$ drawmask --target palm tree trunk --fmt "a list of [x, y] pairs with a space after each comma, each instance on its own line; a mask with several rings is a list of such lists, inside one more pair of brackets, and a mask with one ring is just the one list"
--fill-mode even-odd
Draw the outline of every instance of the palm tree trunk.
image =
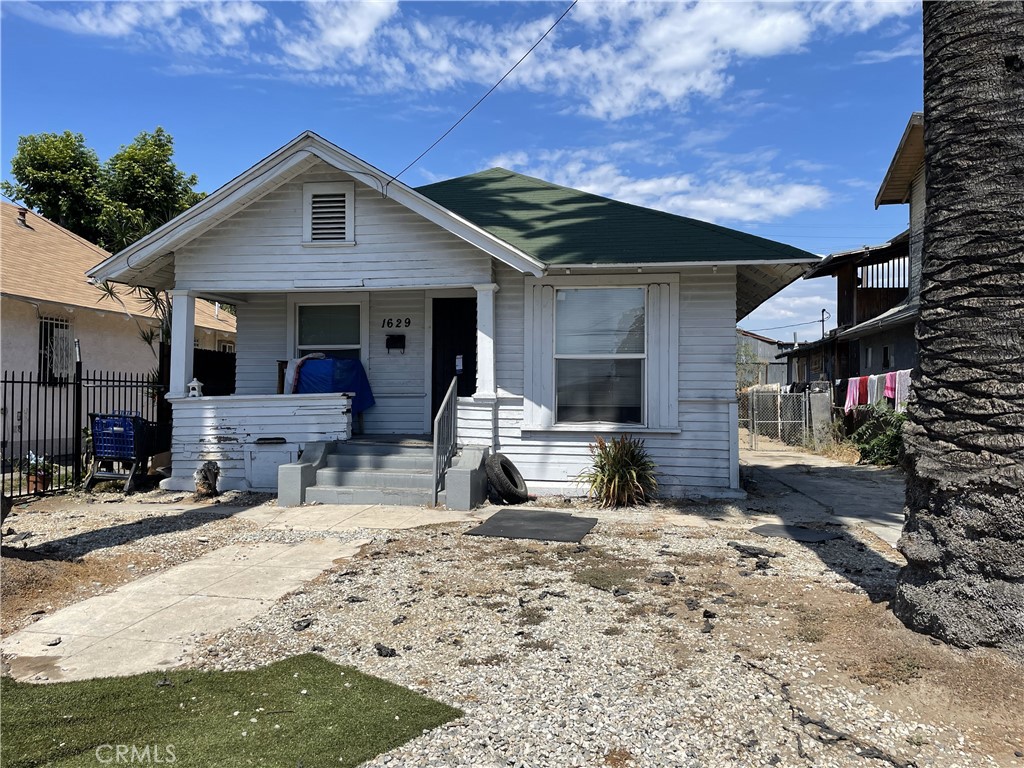
[[898, 546], [909, 562], [901, 573], [892, 609], [907, 626], [960, 646], [997, 646], [1024, 654], [1024, 127], [1024, 1], [1007, 2], [924, 2], [924, 72], [926, 211], [923, 247], [921, 309], [917, 329], [920, 362], [914, 373], [905, 438], [907, 457], [906, 523]]

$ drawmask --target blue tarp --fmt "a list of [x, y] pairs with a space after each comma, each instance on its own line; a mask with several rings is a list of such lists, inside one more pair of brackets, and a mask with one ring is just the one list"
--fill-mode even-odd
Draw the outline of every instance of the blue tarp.
[[310, 393], [351, 392], [355, 394], [352, 400], [352, 414], [359, 414], [375, 404], [375, 400], [365, 371], [360, 361], [351, 359], [327, 359], [308, 359], [299, 367], [296, 392], [302, 394]]

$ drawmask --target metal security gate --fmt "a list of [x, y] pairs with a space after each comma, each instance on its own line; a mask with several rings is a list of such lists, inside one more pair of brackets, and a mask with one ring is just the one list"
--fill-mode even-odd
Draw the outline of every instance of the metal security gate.
[[746, 439], [751, 450], [766, 450], [805, 447], [811, 440], [809, 421], [809, 393], [784, 393], [777, 387], [763, 388], [752, 388], [739, 394], [738, 416], [741, 439]]

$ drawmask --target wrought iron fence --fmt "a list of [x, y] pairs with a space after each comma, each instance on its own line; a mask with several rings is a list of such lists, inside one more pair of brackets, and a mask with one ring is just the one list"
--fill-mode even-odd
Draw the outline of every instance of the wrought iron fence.
[[73, 377], [61, 382], [45, 375], [42, 379], [32, 372], [3, 373], [0, 382], [0, 475], [3, 494], [13, 497], [67, 489], [81, 484], [83, 477], [83, 460], [89, 426], [89, 414], [127, 412], [140, 415], [148, 421], [157, 422], [164, 387], [152, 381], [148, 374], [129, 372], [83, 371], [79, 362]]

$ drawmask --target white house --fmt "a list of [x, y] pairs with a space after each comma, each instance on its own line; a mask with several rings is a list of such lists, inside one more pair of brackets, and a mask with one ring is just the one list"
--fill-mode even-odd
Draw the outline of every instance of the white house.
[[[630, 205], [499, 169], [413, 189], [308, 131], [252, 167], [188, 211], [90, 271], [91, 278], [170, 289], [176, 308], [172, 332], [173, 474], [166, 487], [191, 487], [194, 468], [208, 459], [220, 462], [222, 487], [274, 489], [283, 463], [303, 476], [298, 500], [344, 501], [377, 498], [414, 501], [416, 484], [380, 463], [386, 435], [429, 436], [438, 412], [444, 438], [451, 409], [459, 447], [500, 451], [516, 463], [533, 492], [578, 492], [575, 476], [589, 463], [588, 446], [597, 434], [642, 436], [655, 463], [663, 495], [739, 495], [734, 324], [801, 274], [817, 257], [795, 248], [704, 222]], [[236, 394], [225, 398], [186, 398], [191, 362], [176, 340], [192, 336], [196, 297], [237, 305]], [[351, 397], [343, 393], [279, 394], [283, 363], [313, 351], [361, 360], [376, 402], [355, 421], [361, 440], [352, 439]]]

